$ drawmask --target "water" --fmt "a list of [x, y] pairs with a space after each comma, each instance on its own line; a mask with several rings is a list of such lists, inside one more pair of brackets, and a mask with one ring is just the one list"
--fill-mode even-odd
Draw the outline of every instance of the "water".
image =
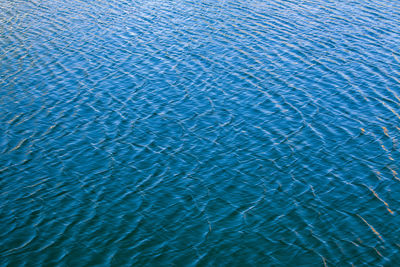
[[187, 0], [139, 1], [1, 0], [0, 5], [0, 250], [0, 266], [94, 266], [352, 266], [400, 266], [400, 164], [400, 5], [398, 1], [338, 1]]

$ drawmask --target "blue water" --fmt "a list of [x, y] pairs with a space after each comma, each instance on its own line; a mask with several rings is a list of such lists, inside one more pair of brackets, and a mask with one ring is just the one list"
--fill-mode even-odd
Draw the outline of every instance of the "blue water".
[[352, 266], [400, 266], [400, 2], [396, 0], [307, 0], [303, 1], [221, 0], [106, 0], [0, 0], [0, 266]]

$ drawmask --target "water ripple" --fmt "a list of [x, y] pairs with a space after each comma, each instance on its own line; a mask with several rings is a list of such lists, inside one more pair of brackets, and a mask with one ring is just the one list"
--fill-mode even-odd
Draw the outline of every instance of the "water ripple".
[[257, 0], [225, 1], [199, 1], [183, 0], [161, 1], [38, 1], [4, 1], [0, 5], [0, 196], [0, 225], [3, 229], [0, 244], [0, 266], [37, 265], [156, 265], [242, 266], [265, 265], [304, 266], [362, 265], [371, 266], [395, 266], [400, 263], [399, 221], [400, 159], [399, 141], [400, 135], [400, 5], [395, 1], [261, 1]]

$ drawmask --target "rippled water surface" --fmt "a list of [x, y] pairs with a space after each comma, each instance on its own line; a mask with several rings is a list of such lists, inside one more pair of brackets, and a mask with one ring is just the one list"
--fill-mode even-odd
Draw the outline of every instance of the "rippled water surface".
[[132, 266], [276, 266], [400, 266], [400, 2], [396, 0], [329, 0], [282, 1], [246, 0], [122, 0], [79, 1], [65, 0], [0, 0], [0, 265], [90, 266], [95, 265]]

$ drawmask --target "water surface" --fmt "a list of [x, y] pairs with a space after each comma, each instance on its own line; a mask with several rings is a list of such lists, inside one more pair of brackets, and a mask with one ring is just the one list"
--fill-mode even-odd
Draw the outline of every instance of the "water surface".
[[394, 0], [370, 1], [330, 0], [283, 1], [241, 0], [162, 0], [99, 0], [0, 0], [0, 228], [0, 266], [7, 266], [109, 266], [352, 266], [395, 266], [400, 264], [400, 173], [400, 3]]

